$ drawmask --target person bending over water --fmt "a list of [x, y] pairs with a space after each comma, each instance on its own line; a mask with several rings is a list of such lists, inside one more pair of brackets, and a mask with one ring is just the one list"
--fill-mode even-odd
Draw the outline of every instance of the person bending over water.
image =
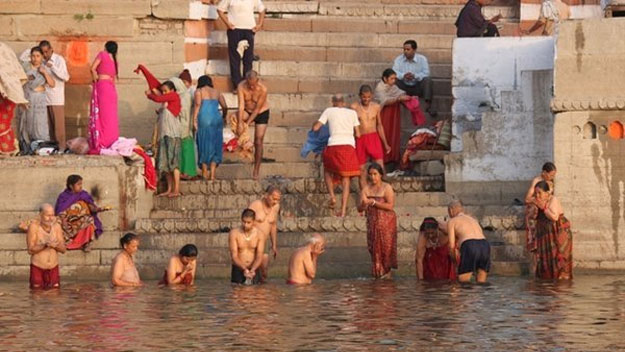
[[132, 233], [126, 233], [120, 240], [121, 252], [113, 259], [112, 266], [112, 277], [111, 281], [113, 286], [122, 287], [137, 287], [142, 285], [140, 278], [133, 259], [133, 255], [137, 252], [139, 245], [139, 240], [138, 236]]
[[30, 275], [30, 289], [47, 289], [60, 287], [60, 280], [58, 258], [58, 253], [64, 253], [66, 250], [62, 230], [54, 215], [54, 208], [49, 204], [43, 204], [40, 208], [40, 216], [38, 220], [32, 221], [28, 228], [27, 239], [27, 244], [28, 252], [31, 256]]
[[325, 246], [326, 242], [324, 237], [317, 233], [311, 236], [306, 245], [296, 250], [292, 255], [289, 261], [287, 284], [310, 284], [316, 275], [317, 263], [318, 258], [325, 250]]
[[229, 234], [229, 248], [232, 261], [231, 282], [239, 284], [259, 284], [262, 279], [260, 271], [257, 271], [262, 263], [265, 244], [264, 237], [255, 225], [255, 212], [250, 209], [245, 209], [241, 216], [242, 223], [240, 227], [231, 230]]
[[449, 255], [448, 243], [449, 239], [446, 233], [442, 230], [444, 226], [446, 231], [446, 224], [439, 224], [435, 218], [426, 217], [421, 225], [417, 241], [416, 264], [417, 276], [419, 280], [456, 280], [456, 270]]
[[194, 284], [196, 269], [198, 251], [196, 246], [192, 244], [187, 244], [180, 249], [179, 253], [171, 257], [169, 261], [168, 267], [165, 271], [162, 279], [159, 283], [159, 285], [175, 285], [180, 284], [190, 286]]
[[477, 220], [470, 216], [464, 214], [464, 209], [462, 203], [458, 200], [451, 202], [448, 207], [448, 213], [451, 218], [447, 224], [449, 239], [449, 253], [453, 261], [457, 261], [458, 255], [460, 259], [457, 273], [459, 282], [470, 282], [474, 272], [477, 272], [476, 282], [481, 283], [486, 282], [487, 276], [490, 269], [490, 245], [486, 239]]
[[[252, 202], [248, 208], [254, 211], [256, 215], [255, 220], [255, 227], [259, 230], [265, 244], [271, 243], [271, 256], [274, 261], [277, 257], [277, 224], [279, 216], [281, 193], [280, 189], [274, 186], [269, 186], [266, 190], [265, 194], [262, 198]], [[269, 254], [264, 254], [261, 269], [262, 280], [266, 280], [268, 273], [268, 269], [270, 258]]]

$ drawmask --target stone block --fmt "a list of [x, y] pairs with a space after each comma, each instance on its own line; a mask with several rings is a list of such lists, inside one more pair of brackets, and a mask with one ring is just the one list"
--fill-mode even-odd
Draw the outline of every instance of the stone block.
[[274, 1], [269, 1], [265, 3], [267, 9], [267, 13], [279, 13], [283, 14], [288, 13], [297, 13], [295, 14], [309, 13], [313, 14], [317, 13], [319, 6], [318, 2], [314, 1]]
[[189, 0], [169, 0], [165, 1], [159, 0], [151, 0], [152, 11], [152, 15], [157, 18], [166, 19], [188, 19], [190, 15], [190, 9]]
[[142, 17], [150, 15], [151, 11], [150, 0], [109, 0], [105, 1], [97, 0], [46, 0], [41, 2], [42, 12], [46, 14], [57, 14], [61, 15], [68, 14], [79, 14], [85, 16], [90, 14], [95, 17], [99, 15], [129, 16]]
[[14, 38], [16, 32], [13, 18], [9, 16], [0, 16], [0, 37], [4, 38], [3, 39], [3, 40], [10, 39]]
[[456, 35], [456, 28], [454, 24], [450, 22], [436, 21], [412, 21], [404, 20], [398, 22], [398, 33], [413, 34], [425, 35], [426, 34], [431, 34]]
[[24, 1], [22, 0], [3, 0], [0, 9], [0, 14], [37, 14], [42, 13], [42, 6], [43, 0]]
[[88, 19], [78, 20], [71, 16], [62, 16], [22, 17], [15, 17], [15, 22], [18, 36], [22, 39], [32, 39], [37, 40], [44, 36], [69, 36], [108, 37], [132, 37], [134, 29], [135, 20], [131, 18], [108, 18], [96, 17], [92, 19]]
[[87, 253], [80, 250], [74, 250], [72, 251], [68, 251], [64, 254], [59, 256], [59, 262], [61, 266], [70, 265], [75, 265], [79, 266], [86, 265], [100, 265], [100, 250], [93, 250]]
[[0, 252], [0, 266], [4, 266], [13, 265], [14, 263], [14, 255], [15, 251], [3, 250], [1, 251]]
[[0, 275], [3, 279], [16, 280], [27, 280], [29, 276], [30, 269], [30, 265], [24, 265], [18, 266], [14, 265], [6, 266], [2, 265], [4, 266], [0, 266]]
[[330, 17], [320, 17], [312, 19], [312, 32], [343, 32], [380, 33], [397, 33], [397, 22], [392, 20], [383, 19], [377, 20], [368, 19], [364, 20], [339, 17], [334, 18]]

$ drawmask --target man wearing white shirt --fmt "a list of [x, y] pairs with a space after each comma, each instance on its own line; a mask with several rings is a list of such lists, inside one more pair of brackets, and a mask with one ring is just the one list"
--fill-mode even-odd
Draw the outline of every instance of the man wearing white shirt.
[[70, 79], [65, 59], [61, 56], [55, 53], [49, 41], [43, 39], [39, 44], [44, 56], [46, 66], [51, 73], [55, 83], [54, 87], [46, 86], [46, 95], [51, 139], [57, 142], [60, 151], [65, 150], [66, 146], [65, 115], [64, 107], [65, 101], [65, 83]]
[[[251, 70], [254, 56], [254, 37], [256, 32], [260, 31], [263, 25], [266, 10], [264, 5], [261, 0], [221, 0], [217, 7], [218, 15], [228, 28], [227, 33], [230, 70], [233, 89], [236, 90], [244, 75]], [[248, 47], [243, 52], [242, 58], [243, 64], [243, 73], [241, 73], [241, 56], [237, 51], [240, 41], [247, 41]], [[254, 18], [254, 11], [259, 12], [257, 24]]]
[[393, 68], [397, 75], [396, 86], [411, 96], [417, 96], [425, 100], [426, 110], [433, 116], [437, 114], [431, 110], [431, 102], [433, 96], [429, 65], [426, 57], [416, 53], [417, 45], [416, 40], [407, 40], [403, 46], [403, 54], [399, 55], [394, 61]]
[[347, 204], [350, 191], [350, 182], [351, 178], [360, 176], [360, 166], [355, 148], [355, 135], [358, 139], [360, 135], [358, 127], [360, 124], [356, 111], [346, 108], [344, 99], [342, 95], [338, 94], [332, 97], [332, 101], [333, 107], [327, 108], [322, 114], [318, 121], [313, 124], [312, 130], [316, 132], [320, 130], [323, 125], [328, 124], [329, 130], [329, 136], [328, 145], [323, 153], [324, 175], [325, 180], [330, 196], [329, 208], [333, 209], [336, 203], [334, 191], [334, 187], [340, 179], [342, 186], [342, 204], [341, 211], [339, 216], [344, 217], [346, 213]]

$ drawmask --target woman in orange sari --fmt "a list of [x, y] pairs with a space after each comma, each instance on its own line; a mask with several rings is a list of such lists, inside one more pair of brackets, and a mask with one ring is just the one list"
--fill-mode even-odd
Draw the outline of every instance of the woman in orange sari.
[[368, 173], [370, 181], [362, 190], [359, 211], [365, 211], [367, 219], [367, 239], [368, 247], [372, 260], [372, 275], [376, 278], [391, 278], [391, 269], [397, 269], [397, 221], [394, 209], [395, 194], [391, 185], [382, 181], [382, 177], [384, 174], [382, 167], [376, 163], [371, 163], [368, 169]]
[[67, 178], [66, 189], [58, 196], [55, 208], [55, 212], [61, 222], [66, 242], [66, 248], [69, 250], [82, 249], [89, 252], [91, 242], [99, 237], [102, 232], [102, 225], [96, 213], [106, 210], [96, 206], [92, 197], [87, 192], [82, 189], [82, 177], [78, 175], [71, 175]]
[[536, 277], [543, 279], [567, 280], [572, 279], [572, 233], [570, 227], [570, 223], [564, 215], [561, 204], [557, 198], [551, 194], [548, 182], [544, 181], [539, 181], [535, 187], [535, 195], [538, 212], [535, 228], [536, 254]]

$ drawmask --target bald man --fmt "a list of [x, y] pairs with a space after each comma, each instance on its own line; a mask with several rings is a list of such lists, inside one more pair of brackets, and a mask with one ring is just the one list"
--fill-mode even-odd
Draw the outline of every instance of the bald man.
[[28, 252], [31, 256], [30, 275], [30, 289], [48, 289], [60, 287], [60, 279], [58, 261], [58, 253], [65, 253], [66, 249], [62, 229], [55, 216], [54, 207], [49, 204], [44, 204], [40, 207], [39, 218], [31, 222], [27, 234], [27, 246]]
[[253, 70], [249, 70], [245, 75], [245, 80], [240, 82], [237, 89], [238, 99], [238, 123], [237, 128], [240, 135], [247, 125], [248, 127], [251, 123], [255, 123], [254, 147], [255, 148], [254, 157], [253, 179], [258, 179], [263, 153], [263, 143], [270, 115], [269, 106], [267, 100], [268, 92], [266, 87], [260, 80], [258, 73]]
[[448, 211], [450, 219], [447, 225], [448, 231], [450, 255], [452, 256], [452, 260], [457, 261], [459, 253], [460, 259], [457, 273], [459, 282], [470, 282], [472, 278], [473, 273], [477, 271], [476, 282], [481, 283], [486, 282], [487, 276], [490, 269], [490, 245], [485, 238], [481, 227], [477, 220], [470, 216], [464, 214], [464, 209], [462, 203], [458, 200], [450, 203], [448, 207]]
[[310, 284], [316, 275], [317, 263], [318, 258], [325, 250], [325, 238], [317, 233], [310, 237], [306, 245], [296, 250], [292, 255], [289, 261], [288, 277], [287, 284]]

